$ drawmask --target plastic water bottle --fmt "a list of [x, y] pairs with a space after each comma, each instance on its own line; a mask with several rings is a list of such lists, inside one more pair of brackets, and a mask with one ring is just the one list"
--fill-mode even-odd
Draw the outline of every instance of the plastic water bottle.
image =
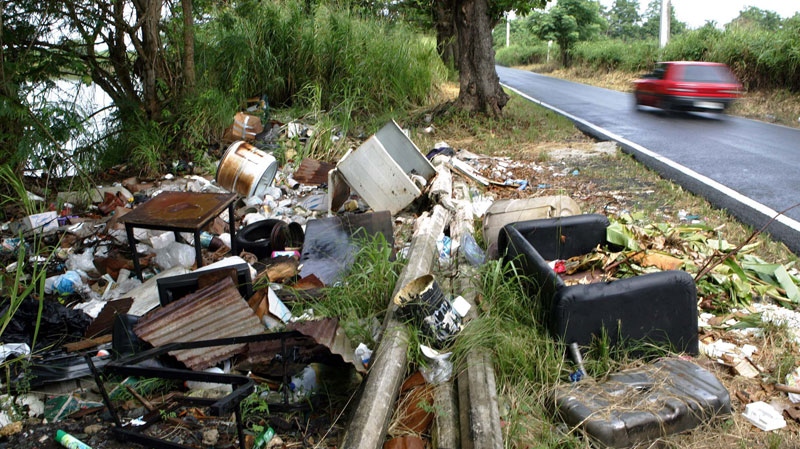
[[292, 377], [289, 384], [289, 388], [295, 399], [302, 399], [307, 397], [314, 393], [318, 388], [316, 372], [312, 366], [308, 365], [299, 373]]

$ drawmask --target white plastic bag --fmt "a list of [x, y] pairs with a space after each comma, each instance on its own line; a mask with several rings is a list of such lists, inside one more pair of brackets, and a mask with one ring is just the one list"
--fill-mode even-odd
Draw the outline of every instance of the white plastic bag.
[[190, 268], [195, 262], [195, 248], [189, 245], [178, 242], [173, 242], [164, 248], [156, 250], [155, 263], [165, 270], [180, 266], [181, 267]]
[[91, 248], [87, 248], [82, 254], [70, 254], [66, 262], [66, 266], [68, 270], [79, 270], [88, 273], [97, 272], [93, 262], [94, 256], [94, 250]]
[[436, 385], [435, 384], [446, 382], [451, 378], [453, 370], [453, 366], [449, 359], [452, 354], [451, 352], [445, 353], [440, 353], [432, 348], [424, 345], [420, 345], [421, 351], [427, 362], [427, 366], [420, 368], [420, 372], [427, 383]]

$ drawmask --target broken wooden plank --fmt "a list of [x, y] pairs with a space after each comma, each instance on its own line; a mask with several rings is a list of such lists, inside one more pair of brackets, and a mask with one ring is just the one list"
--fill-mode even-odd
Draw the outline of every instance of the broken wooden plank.
[[112, 341], [112, 334], [108, 334], [99, 337], [88, 339], [81, 340], [76, 342], [65, 344], [63, 347], [65, 351], [69, 353], [83, 350], [99, 346], [99, 345], [109, 343]]
[[490, 186], [490, 180], [484, 177], [478, 173], [469, 165], [464, 162], [459, 160], [455, 158], [451, 158], [447, 165], [453, 170], [473, 181], [481, 185], [486, 186]]

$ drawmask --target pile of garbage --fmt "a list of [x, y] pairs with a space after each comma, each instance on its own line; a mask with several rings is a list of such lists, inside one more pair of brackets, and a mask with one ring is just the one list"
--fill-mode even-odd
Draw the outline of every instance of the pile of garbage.
[[[133, 177], [85, 192], [59, 192], [52, 208], [4, 223], [3, 256], [6, 277], [25, 289], [3, 284], [12, 304], [5, 311], [2, 352], [12, 375], [6, 389], [43, 405], [24, 409], [51, 422], [108, 409], [119, 436], [146, 445], [158, 445], [162, 436], [154, 422], [167, 422], [174, 401], [152, 404], [129, 386], [147, 377], [168, 381], [178, 369], [187, 385], [170, 387], [188, 397], [195, 391], [213, 390], [234, 406], [213, 408], [218, 415], [236, 410], [245, 392], [262, 391], [259, 399], [273, 410], [298, 411], [334, 378], [352, 394], [375, 361], [372, 348], [363, 342], [351, 344], [335, 317], [316, 318], [312, 309], [293, 315], [290, 302], [304, 291], [311, 294], [342, 281], [354, 259], [361, 238], [379, 235], [399, 257], [419, 259], [413, 244], [403, 237], [434, 200], [441, 199], [455, 213], [449, 169], [442, 183], [447, 162], [460, 163], [444, 145], [437, 149], [437, 169], [396, 123], [392, 122], [335, 164], [309, 159], [281, 167], [254, 137], [232, 142], [220, 161], [215, 180], [196, 175], [172, 176], [142, 182]], [[470, 304], [463, 298], [446, 297], [440, 293], [420, 306], [419, 292], [396, 296], [394, 305], [432, 340], [423, 350], [432, 363], [420, 373], [427, 384], [449, 381], [453, 373], [446, 352], [440, 353], [463, 326]], [[266, 435], [270, 422], [238, 423], [249, 431], [236, 435], [236, 427], [219, 428], [219, 442], [204, 439], [205, 446], [244, 444]], [[441, 230], [435, 235], [436, 262], [447, 263], [460, 245]], [[484, 254], [472, 236], [464, 241], [474, 264], [483, 262]], [[19, 404], [0, 416], [2, 427], [19, 422]], [[343, 423], [329, 423], [317, 429], [335, 442]], [[95, 381], [96, 388], [62, 391], [65, 383]], [[31, 211], [46, 209], [44, 199], [31, 194]], [[120, 406], [116, 399], [132, 395], [139, 407]], [[249, 136], [248, 119], [241, 117], [243, 125], [235, 137]], [[417, 276], [436, 286], [431, 269]], [[284, 130], [302, 133], [309, 131], [292, 125]], [[51, 390], [45, 398], [25, 393]], [[373, 346], [384, 331], [378, 322]], [[138, 368], [146, 356], [148, 369]], [[279, 441], [284, 427], [271, 440]], [[418, 433], [430, 434], [427, 425]], [[197, 411], [185, 416], [199, 418]]]
[[[107, 412], [117, 438], [159, 448], [167, 440], [182, 447], [278, 447], [289, 439], [324, 441], [328, 446], [361, 447], [422, 447], [436, 426], [437, 447], [459, 447], [462, 438], [482, 439], [487, 445], [502, 446], [491, 355], [476, 347], [462, 372], [453, 373], [449, 350], [458, 335], [478, 314], [469, 280], [487, 259], [496, 257], [499, 231], [511, 222], [582, 214], [580, 207], [570, 196], [551, 188], [547, 176], [580, 177], [580, 171], [570, 167], [554, 172], [537, 165], [456, 150], [442, 141], [424, 155], [398, 124], [392, 121], [334, 163], [307, 158], [280, 166], [271, 152], [277, 138], [307, 138], [315, 130], [298, 122], [264, 127], [256, 117], [241, 113], [225, 135], [228, 147], [220, 159], [215, 179], [191, 174], [144, 181], [132, 177], [85, 192], [59, 192], [51, 208], [35, 194], [28, 194], [29, 209], [2, 225], [3, 296], [9, 299], [3, 314], [1, 351], [9, 374], [4, 386], [16, 398], [0, 416], [0, 425], [9, 435], [21, 432], [19, 409], [50, 422]], [[342, 285], [364, 238], [379, 236], [405, 264], [391, 298], [376, 298], [384, 322], [374, 319], [372, 341], [351, 341], [338, 317], [316, 317], [314, 311], [293, 307], [294, 301]], [[609, 228], [608, 240], [627, 248], [627, 252], [598, 251], [579, 261], [552, 261], [551, 267], [606, 266], [623, 275], [625, 265], [665, 270], [685, 267], [690, 260], [655, 246], [664, 227], [640, 228], [624, 217]], [[701, 332], [702, 352], [739, 370], [752, 363], [750, 346], [735, 361], [719, 336]], [[777, 280], [759, 291], [795, 302], [796, 269], [772, 267]], [[408, 340], [403, 333], [408, 327], [419, 333], [425, 365], [407, 377]], [[326, 410], [332, 390], [339, 390], [353, 411], [347, 427], [341, 418], [344, 408]], [[756, 260], [741, 265], [753, 271], [750, 282], [769, 278]], [[687, 254], [700, 254], [698, 238], [685, 238]], [[688, 225], [674, 231], [674, 237], [704, 230]], [[741, 270], [726, 262], [742, 289]], [[707, 284], [725, 286], [718, 270]], [[473, 236], [474, 220], [482, 220], [482, 236]], [[451, 283], [444, 289], [439, 275], [444, 267]], [[712, 327], [709, 315], [701, 315], [700, 328]], [[162, 388], [158, 402], [144, 396]], [[244, 420], [261, 412], [270, 419]], [[719, 250], [720, 241], [705, 241]]]

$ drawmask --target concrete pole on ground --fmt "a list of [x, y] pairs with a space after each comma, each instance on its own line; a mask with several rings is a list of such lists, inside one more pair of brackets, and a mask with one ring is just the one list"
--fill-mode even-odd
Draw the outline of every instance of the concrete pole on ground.
[[[357, 402], [341, 446], [345, 449], [381, 449], [383, 445], [400, 387], [406, 373], [408, 341], [406, 326], [396, 318], [396, 307], [390, 299], [385, 322], [385, 332], [374, 355], [371, 367], [363, 389]], [[450, 213], [443, 206], [435, 205], [431, 214], [424, 213], [417, 221], [408, 256], [408, 263], [401, 273], [392, 297], [406, 284], [420, 276], [430, 273], [437, 254], [436, 241], [450, 221]]]
[[[458, 373], [457, 383], [458, 387], [459, 421], [461, 430], [460, 449], [502, 449], [503, 443], [493, 361], [490, 352], [484, 348], [477, 347], [469, 351], [466, 357], [465, 366], [455, 368]], [[451, 238], [459, 243], [465, 234], [472, 234], [474, 229], [473, 214], [468, 185], [457, 180], [453, 185], [454, 199], [456, 206], [454, 222], [451, 226]], [[475, 287], [470, 281], [477, 275], [476, 271], [459, 252], [458, 259], [459, 264], [456, 279], [456, 286], [462, 297], [470, 303], [471, 307], [465, 319], [467, 323], [478, 316], [475, 300]]]

